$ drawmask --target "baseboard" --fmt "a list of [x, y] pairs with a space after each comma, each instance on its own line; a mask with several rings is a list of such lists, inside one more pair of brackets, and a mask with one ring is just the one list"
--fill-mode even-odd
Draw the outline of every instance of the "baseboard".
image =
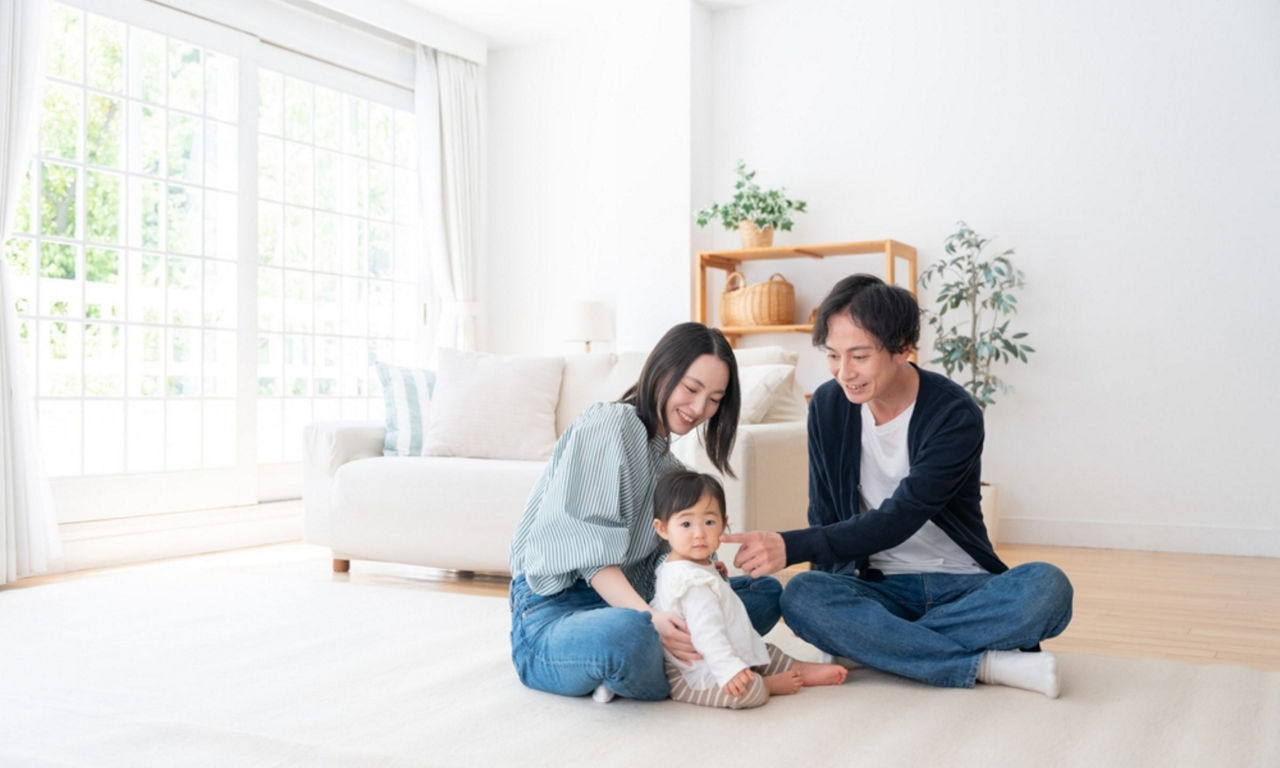
[[63, 545], [65, 571], [80, 570], [297, 540], [302, 538], [302, 501], [295, 499], [248, 506], [163, 514], [108, 520], [60, 524], [59, 529]]
[[1165, 524], [1121, 523], [1106, 521], [1074, 521], [1001, 517], [999, 524], [999, 541], [1008, 543], [1116, 549], [1249, 556], [1280, 557], [1280, 528], [1231, 528]]

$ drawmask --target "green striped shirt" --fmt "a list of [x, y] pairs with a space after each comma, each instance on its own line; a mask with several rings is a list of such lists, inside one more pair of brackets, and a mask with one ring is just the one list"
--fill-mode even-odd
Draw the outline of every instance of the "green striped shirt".
[[652, 495], [658, 476], [682, 465], [669, 453], [667, 437], [649, 438], [634, 406], [618, 403], [597, 403], [588, 407], [559, 437], [550, 460], [534, 488], [513, 537], [509, 562], [513, 577], [523, 574], [533, 592], [543, 595], [557, 594], [581, 579], [588, 582], [602, 567], [619, 566], [639, 595], [647, 601], [653, 598], [655, 568], [665, 549], [653, 529]]

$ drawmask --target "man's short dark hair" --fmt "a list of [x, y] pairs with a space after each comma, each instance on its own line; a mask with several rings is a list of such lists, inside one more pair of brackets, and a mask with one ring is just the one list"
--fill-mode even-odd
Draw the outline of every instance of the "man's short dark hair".
[[825, 347], [831, 316], [842, 313], [849, 315], [855, 324], [871, 335], [892, 355], [915, 348], [919, 342], [920, 324], [920, 309], [915, 297], [905, 288], [889, 285], [879, 278], [868, 274], [854, 274], [839, 281], [820, 304], [815, 319], [812, 338], [815, 347]]

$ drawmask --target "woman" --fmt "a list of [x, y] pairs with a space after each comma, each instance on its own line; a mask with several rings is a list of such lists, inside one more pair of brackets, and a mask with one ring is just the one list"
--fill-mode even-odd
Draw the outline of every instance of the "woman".
[[[511, 552], [512, 658], [522, 682], [532, 688], [565, 695], [582, 695], [596, 691], [596, 700], [607, 701], [615, 694], [643, 700], [665, 699], [670, 692], [663, 666], [663, 648], [685, 662], [698, 659], [683, 620], [676, 614], [650, 610], [656, 564], [663, 553], [652, 525], [652, 492], [660, 474], [682, 466], [669, 452], [670, 439], [687, 434], [706, 421], [705, 450], [714, 467], [732, 476], [728, 458], [735, 438], [740, 402], [736, 361], [729, 343], [719, 331], [693, 322], [677, 325], [664, 335], [644, 364], [638, 381], [618, 402], [592, 404], [561, 434], [548, 464], [533, 491], [513, 537]], [[757, 631], [764, 635], [778, 621], [780, 586], [776, 580], [739, 577], [731, 580]]]

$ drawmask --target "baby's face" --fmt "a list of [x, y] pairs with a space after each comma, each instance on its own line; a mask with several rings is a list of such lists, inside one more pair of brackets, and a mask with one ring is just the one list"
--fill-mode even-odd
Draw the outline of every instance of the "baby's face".
[[712, 553], [716, 551], [725, 527], [723, 513], [715, 499], [709, 494], [704, 494], [694, 506], [676, 513], [664, 524], [655, 520], [655, 527], [659, 535], [670, 543], [672, 559], [682, 559], [707, 564]]

